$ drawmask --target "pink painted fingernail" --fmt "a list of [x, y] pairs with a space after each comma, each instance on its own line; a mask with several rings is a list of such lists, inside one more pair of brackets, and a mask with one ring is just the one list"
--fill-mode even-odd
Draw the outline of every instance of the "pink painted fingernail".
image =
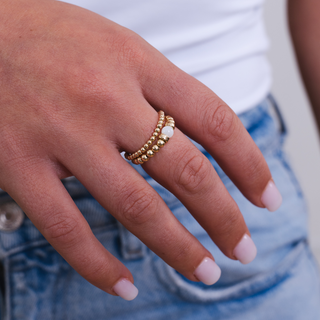
[[257, 253], [257, 249], [253, 241], [249, 235], [245, 234], [235, 248], [233, 253], [236, 258], [243, 264], [247, 264], [254, 260], [254, 257], [255, 259]]
[[138, 294], [138, 290], [128, 279], [122, 278], [117, 282], [113, 288], [114, 292], [118, 295], [125, 300], [130, 301], [134, 299], [135, 299]]
[[218, 278], [219, 280], [221, 274], [221, 270], [218, 266], [212, 259], [208, 258], [204, 258], [200, 264], [196, 269], [194, 273], [194, 274], [197, 278], [199, 280], [205, 284], [207, 285], [211, 285], [218, 281]]
[[263, 203], [268, 210], [272, 212], [277, 210], [281, 205], [282, 201], [282, 197], [273, 180], [270, 180], [267, 185], [265, 189], [261, 198], [262, 203]]

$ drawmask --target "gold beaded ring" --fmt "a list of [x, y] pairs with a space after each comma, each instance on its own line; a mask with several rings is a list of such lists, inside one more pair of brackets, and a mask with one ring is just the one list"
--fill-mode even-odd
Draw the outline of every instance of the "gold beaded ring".
[[131, 160], [135, 159], [139, 157], [146, 152], [149, 148], [149, 147], [153, 145], [156, 140], [156, 138], [159, 134], [161, 129], [162, 129], [165, 118], [165, 115], [163, 111], [158, 111], [159, 117], [157, 125], [152, 135], [146, 143], [137, 151], [131, 154], [130, 154], [126, 152], [125, 155], [125, 156], [127, 160]]
[[125, 158], [131, 161], [135, 164], [142, 164], [146, 162], [156, 154], [169, 140], [173, 135], [175, 127], [175, 123], [174, 119], [170, 116], [165, 116], [164, 111], [158, 111], [159, 119], [156, 127], [152, 135], [146, 143], [137, 151], [133, 153], [125, 153]]

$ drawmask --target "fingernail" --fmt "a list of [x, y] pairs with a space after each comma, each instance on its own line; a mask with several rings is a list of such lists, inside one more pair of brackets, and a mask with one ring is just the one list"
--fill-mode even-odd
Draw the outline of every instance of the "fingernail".
[[263, 203], [268, 210], [272, 212], [277, 210], [281, 205], [282, 201], [282, 197], [273, 180], [270, 180], [267, 185], [265, 189], [261, 198], [262, 203]]
[[236, 258], [243, 264], [247, 264], [254, 260], [254, 257], [255, 259], [257, 253], [257, 249], [253, 241], [249, 235], [245, 234], [235, 248], [233, 253]]
[[128, 279], [122, 278], [117, 282], [113, 288], [114, 292], [119, 296], [125, 300], [130, 301], [134, 299], [135, 299], [138, 294], [138, 290]]
[[204, 258], [200, 264], [196, 269], [194, 273], [197, 279], [207, 285], [211, 285], [217, 282], [220, 277], [221, 273], [221, 269], [219, 267], [212, 259], [208, 258]]

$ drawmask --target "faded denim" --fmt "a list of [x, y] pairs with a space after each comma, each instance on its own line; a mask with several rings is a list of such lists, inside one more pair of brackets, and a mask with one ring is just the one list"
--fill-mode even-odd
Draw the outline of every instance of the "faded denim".
[[[141, 168], [137, 169], [159, 193], [176, 216], [212, 253], [222, 270], [222, 275], [218, 283], [210, 287], [189, 281], [168, 266], [122, 226], [107, 212], [99, 205], [78, 181], [72, 178], [67, 179], [63, 182], [79, 208], [90, 224], [96, 236], [111, 253], [126, 265], [133, 274], [140, 295], [133, 301], [127, 302], [118, 297], [111, 296], [94, 287], [78, 275], [47, 242], [26, 217], [21, 227], [15, 232], [0, 232], [0, 257], [3, 264], [3, 282], [4, 292], [1, 310], [3, 320], [143, 320], [177, 319], [194, 320], [218, 319], [231, 320], [320, 320], [320, 290], [318, 269], [309, 248], [307, 237], [307, 211], [302, 192], [283, 151], [282, 146], [286, 131], [285, 126], [271, 96], [255, 108], [240, 115], [241, 120], [265, 156], [276, 184], [283, 197], [283, 204], [278, 211], [271, 213], [264, 209], [255, 207], [245, 199], [208, 153], [198, 146], [210, 160], [243, 214], [258, 250], [257, 258], [250, 265], [243, 265], [224, 256], [176, 198], [153, 180]], [[0, 201], [10, 201], [6, 194], [1, 194]]]

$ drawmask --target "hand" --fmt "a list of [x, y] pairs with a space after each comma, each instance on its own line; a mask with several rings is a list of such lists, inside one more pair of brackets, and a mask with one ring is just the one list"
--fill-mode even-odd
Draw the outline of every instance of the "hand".
[[239, 210], [208, 160], [194, 146], [184, 134], [201, 143], [214, 157], [244, 195], [254, 204], [260, 207], [278, 205], [268, 196], [273, 192], [277, 195], [268, 167], [260, 152], [237, 117], [225, 103], [206, 87], [177, 68], [136, 34], [100, 16], [78, 7], [50, 0], [2, 0], [0, 18], [0, 68], [1, 72], [0, 101], [1, 110], [0, 127], [0, 187], [11, 195], [45, 237], [75, 270], [94, 285], [111, 294], [118, 294], [127, 299], [134, 298], [133, 278], [129, 271], [100, 244], [59, 180], [73, 174], [108, 211], [152, 250], [170, 265], [189, 279], [210, 284], [218, 279], [219, 271], [210, 253], [181, 225], [158, 195], [149, 185], [120, 155], [121, 151], [133, 152], [139, 149], [152, 133], [157, 122], [157, 110], [161, 109], [175, 118], [178, 129], [165, 147], [143, 167], [148, 174], [177, 196], [190, 212], [195, 217], [226, 256], [246, 263], [254, 258], [255, 250], [249, 231]]

